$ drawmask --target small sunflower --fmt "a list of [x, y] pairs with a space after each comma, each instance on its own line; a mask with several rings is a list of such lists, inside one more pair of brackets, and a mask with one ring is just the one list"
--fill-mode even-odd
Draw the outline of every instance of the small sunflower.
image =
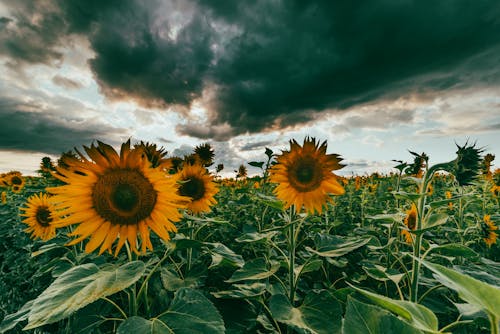
[[141, 141], [133, 146], [135, 149], [142, 150], [147, 159], [150, 163], [153, 168], [154, 168], [166, 163], [167, 159], [166, 160], [165, 156], [168, 152], [162, 147], [157, 149], [157, 144]]
[[244, 165], [240, 165], [237, 171], [234, 171], [237, 173], [236, 178], [239, 179], [246, 178], [247, 176], [247, 169]]
[[100, 246], [99, 254], [107, 250], [111, 253], [113, 242], [119, 238], [115, 251], [115, 257], [127, 241], [134, 253], [138, 253], [138, 234], [141, 240], [141, 252], [145, 253], [147, 249], [153, 249], [150, 239], [150, 228], [164, 240], [170, 240], [169, 232], [176, 232], [175, 222], [182, 218], [178, 208], [184, 208], [187, 199], [177, 194], [177, 177], [167, 175], [158, 168], [153, 168], [148, 160], [144, 158], [142, 150], [130, 149], [130, 141], [122, 144], [120, 155], [109, 145], [99, 142], [97, 146], [84, 147], [91, 161], [78, 151], [79, 157], [68, 157], [63, 160], [67, 168], [57, 168], [58, 172], [55, 176], [67, 185], [47, 189], [55, 195], [52, 199], [61, 218], [56, 221], [56, 227], [60, 227], [79, 224], [69, 236], [77, 236], [70, 244], [70, 246], [91, 237], [84, 250], [88, 253], [92, 252]]
[[205, 167], [209, 167], [213, 164], [213, 160], [215, 156], [214, 151], [212, 147], [209, 143], [205, 143], [195, 147], [194, 151], [197, 156], [198, 156], [201, 162]]
[[405, 229], [401, 230], [402, 235], [404, 236], [405, 240], [407, 243], [411, 243], [413, 239], [412, 233], [409, 230], [414, 230], [416, 229], [418, 214], [416, 205], [413, 202], [412, 205], [410, 209], [406, 211], [406, 216], [404, 220], [404, 223], [408, 229], [408, 230]]
[[483, 239], [488, 247], [491, 247], [491, 245], [495, 244], [498, 236], [496, 232], [493, 231], [498, 230], [498, 226], [496, 226], [494, 222], [491, 219], [490, 215], [484, 215], [483, 220], [484, 224], [483, 227], [483, 231], [484, 237]]
[[49, 195], [41, 193], [29, 197], [26, 204], [28, 206], [19, 208], [25, 212], [19, 215], [27, 218], [22, 221], [29, 226], [25, 230], [25, 232], [30, 233], [33, 238], [39, 238], [45, 241], [49, 240], [55, 237], [56, 233], [56, 228], [54, 224], [55, 211], [55, 207], [49, 200]]
[[475, 144], [469, 147], [467, 142], [463, 147], [457, 146], [458, 150], [456, 151], [457, 157], [455, 160], [454, 173], [456, 179], [460, 186], [466, 185], [470, 185], [478, 176], [481, 170], [481, 158], [480, 154], [484, 151], [483, 148], [476, 148]]
[[2, 204], [6, 204], [7, 200], [7, 196], [5, 191], [2, 191], [1, 194], [1, 202]]
[[275, 190], [277, 197], [285, 202], [285, 208], [289, 207], [293, 204], [299, 213], [303, 208], [312, 214], [315, 211], [321, 213], [323, 205], [328, 201], [332, 200], [329, 194], [339, 195], [344, 194], [345, 190], [339, 183], [336, 176], [332, 171], [340, 169], [345, 166], [340, 164], [341, 158], [336, 154], [326, 154], [327, 145], [325, 140], [322, 144], [316, 143], [315, 138], [304, 138], [303, 146], [301, 146], [294, 140], [290, 140], [290, 151], [285, 151], [277, 157], [277, 163], [270, 170], [270, 181], [278, 184]]
[[500, 195], [500, 186], [496, 185], [493, 185], [491, 189], [490, 190], [490, 191], [495, 198], [499, 197]]
[[185, 164], [179, 175], [179, 181], [182, 181], [178, 191], [181, 196], [185, 196], [191, 198], [191, 202], [187, 206], [188, 210], [194, 213], [209, 212], [211, 206], [217, 203], [214, 197], [218, 190], [215, 183], [213, 182], [213, 178], [204, 167], [198, 164], [193, 165]]

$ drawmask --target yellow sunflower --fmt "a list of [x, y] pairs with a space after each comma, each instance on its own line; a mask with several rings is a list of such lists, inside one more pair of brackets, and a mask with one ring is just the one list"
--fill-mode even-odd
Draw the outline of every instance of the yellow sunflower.
[[498, 230], [498, 228], [495, 224], [491, 219], [490, 215], [484, 215], [483, 219], [485, 226], [483, 227], [483, 231], [485, 235], [483, 239], [488, 247], [491, 247], [491, 245], [495, 244], [498, 236], [496, 232], [493, 231]]
[[402, 235], [404, 236], [405, 240], [407, 243], [411, 243], [413, 239], [412, 233], [409, 230], [415, 230], [416, 228], [418, 215], [416, 206], [413, 202], [412, 205], [410, 209], [406, 211], [406, 216], [404, 220], [404, 223], [408, 229], [408, 230], [405, 229], [401, 230]]
[[183, 208], [188, 199], [177, 194], [177, 177], [167, 175], [158, 168], [153, 168], [140, 149], [131, 149], [129, 141], [121, 145], [120, 155], [110, 146], [101, 142], [96, 146], [84, 147], [91, 161], [78, 151], [79, 157], [68, 157], [63, 160], [67, 168], [58, 167], [56, 177], [67, 185], [47, 189], [54, 194], [53, 199], [60, 217], [56, 222], [57, 227], [80, 224], [69, 236], [77, 236], [70, 244], [70, 246], [90, 237], [85, 249], [88, 254], [100, 246], [99, 255], [107, 249], [111, 254], [113, 242], [118, 239], [115, 251], [115, 257], [127, 241], [134, 253], [138, 253], [138, 233], [141, 240], [141, 252], [145, 253], [147, 249], [153, 249], [150, 239], [150, 229], [164, 240], [170, 240], [169, 232], [176, 232], [175, 222], [182, 219], [178, 209]]
[[499, 197], [500, 195], [500, 186], [494, 185], [493, 185], [491, 189], [490, 190], [490, 191], [495, 198]]
[[301, 146], [294, 140], [290, 140], [290, 151], [284, 151], [281, 155], [277, 157], [277, 163], [270, 170], [270, 181], [278, 184], [275, 190], [276, 196], [280, 199], [285, 202], [285, 208], [289, 208], [293, 204], [299, 213], [303, 206], [307, 212], [312, 213], [315, 211], [321, 213], [323, 205], [328, 201], [332, 200], [329, 194], [339, 195], [344, 194], [345, 190], [337, 181], [337, 176], [331, 171], [340, 169], [345, 166], [340, 164], [341, 158], [336, 154], [326, 154], [327, 145], [325, 140], [322, 144], [316, 143], [315, 138], [304, 138], [303, 146]]
[[1, 202], [2, 204], [6, 204], [7, 200], [7, 196], [5, 191], [2, 191], [1, 194]]
[[29, 197], [26, 203], [27, 207], [22, 207], [19, 209], [25, 212], [19, 215], [27, 218], [22, 221], [29, 226], [25, 230], [25, 232], [30, 233], [33, 238], [39, 238], [45, 241], [49, 240], [55, 237], [56, 233], [56, 228], [54, 224], [55, 211], [55, 207], [49, 200], [49, 195], [41, 193], [40, 194], [36, 194]]
[[212, 176], [207, 172], [206, 168], [199, 164], [192, 165], [188, 164], [184, 164], [183, 168], [179, 173], [179, 179], [181, 183], [178, 191], [180, 195], [188, 197], [192, 199], [190, 203], [187, 206], [188, 210], [194, 213], [209, 212], [211, 206], [217, 203], [214, 197], [218, 190]]

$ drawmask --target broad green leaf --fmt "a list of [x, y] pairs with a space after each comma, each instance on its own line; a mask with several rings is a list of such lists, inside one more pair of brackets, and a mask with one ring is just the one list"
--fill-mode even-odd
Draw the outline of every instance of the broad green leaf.
[[418, 334], [424, 334], [424, 332], [415, 328], [409, 324], [398, 318], [389, 312], [376, 306], [363, 303], [356, 300], [349, 296], [343, 324], [343, 334]]
[[401, 222], [405, 216], [404, 214], [400, 213], [395, 213], [393, 214], [379, 214], [372, 216], [367, 216], [366, 218], [378, 221], [398, 222]]
[[269, 302], [269, 307], [275, 320], [288, 325], [293, 328], [303, 333], [320, 334], [322, 333], [329, 334], [341, 333], [342, 317], [342, 310], [338, 301], [326, 290], [318, 292], [309, 292], [304, 299], [303, 304], [299, 307], [293, 307], [290, 303], [288, 297], [282, 294], [273, 295]]
[[351, 285], [350, 286], [377, 304], [403, 318], [414, 327], [427, 332], [433, 332], [437, 333], [438, 327], [438, 321], [434, 313], [424, 306], [408, 301], [396, 300], [361, 289]]
[[259, 241], [272, 239], [271, 238], [280, 232], [276, 231], [269, 231], [271, 232], [264, 233], [260, 233], [256, 232], [246, 233], [235, 239], [235, 241], [242, 243], [258, 242]]
[[236, 267], [242, 267], [245, 263], [241, 255], [236, 254], [236, 253], [222, 243], [204, 243], [209, 246], [209, 252], [212, 257], [212, 262], [209, 268], [214, 268], [214, 267], [226, 265]]
[[389, 269], [379, 265], [369, 264], [371, 265], [365, 265], [361, 268], [371, 277], [377, 280], [382, 281], [392, 281], [396, 284], [398, 284], [405, 274], [400, 274], [397, 270], [389, 268]]
[[323, 261], [322, 259], [314, 259], [316, 260], [309, 261], [304, 264], [296, 266], [295, 267], [294, 269], [296, 281], [302, 274], [309, 272], [313, 272], [322, 267]]
[[472, 305], [468, 303], [453, 303], [459, 312], [463, 319], [488, 318], [487, 314], [480, 308], [476, 306]]
[[59, 244], [55, 243], [50, 243], [52, 244], [47, 244], [43, 245], [36, 251], [31, 254], [32, 257], [36, 257], [37, 256], [45, 253], [54, 249], [65, 248], [65, 247]]
[[282, 202], [276, 198], [272, 196], [265, 195], [261, 193], [257, 193], [256, 196], [257, 199], [264, 204], [278, 210], [283, 211], [284, 206]]
[[123, 322], [119, 326], [116, 333], [119, 334], [128, 334], [133, 333], [140, 334], [144, 333], [153, 334], [171, 334], [172, 332], [168, 326], [160, 320], [155, 318], [148, 320], [138, 316], [133, 316], [128, 318]]
[[443, 213], [438, 213], [434, 214], [431, 214], [429, 218], [424, 221], [424, 226], [423, 224], [422, 230], [427, 230], [438, 226], [443, 225], [447, 222], [449, 216], [447, 214]]
[[435, 278], [441, 283], [449, 288], [458, 292], [459, 297], [471, 304], [481, 308], [494, 315], [497, 319], [500, 318], [500, 288], [483, 282], [466, 275], [460, 273], [456, 271], [437, 264], [433, 264], [429, 262], [420, 260], [423, 265], [433, 272]]
[[339, 257], [344, 255], [354, 250], [363, 246], [369, 242], [371, 238], [366, 238], [362, 239], [358, 238], [343, 238], [336, 236], [324, 234], [318, 234], [315, 239], [316, 250], [306, 246], [305, 249], [310, 252], [323, 257]]
[[480, 259], [480, 264], [472, 264], [470, 263], [465, 266], [460, 266], [456, 265], [452, 268], [463, 274], [468, 275], [483, 282], [496, 286], [500, 287], [500, 263], [496, 262], [483, 258]]
[[264, 163], [265, 162], [261, 162], [251, 161], [249, 162], [248, 163], [248, 164], [254, 167], [261, 168], [263, 167]]
[[248, 262], [240, 269], [236, 270], [233, 274], [230, 279], [225, 281], [229, 283], [236, 282], [246, 280], [259, 280], [267, 278], [273, 275], [279, 268], [279, 263], [273, 263], [268, 270], [267, 261], [263, 258], [258, 258]]
[[[181, 278], [175, 273], [165, 268], [162, 268], [161, 273], [161, 280], [164, 288], [169, 291], [176, 291], [183, 287], [196, 288], [202, 286], [202, 281], [206, 274], [204, 270], [200, 270], [196, 272], [191, 271], [188, 275], [183, 278]], [[194, 268], [198, 268], [205, 269], [199, 266]]]
[[399, 199], [408, 200], [416, 203], [419, 198], [423, 196], [422, 195], [417, 193], [410, 193], [403, 191], [393, 191], [392, 193], [396, 199]]
[[451, 244], [439, 245], [431, 244], [430, 247], [429, 254], [434, 253], [438, 253], [447, 256], [453, 256], [455, 257], [460, 256], [469, 258], [478, 257], [479, 255], [475, 251], [468, 247], [464, 245], [457, 243], [453, 243], [455, 244]]
[[53, 323], [66, 318], [79, 309], [91, 303], [100, 298], [113, 294], [126, 288], [137, 281], [143, 274], [145, 270], [145, 264], [141, 261], [133, 261], [120, 266], [109, 266], [104, 268], [100, 268], [96, 265], [92, 263], [82, 265], [72, 268], [60, 276], [43, 292], [35, 299], [29, 313], [28, 324], [24, 329], [32, 329], [47, 324]]
[[30, 300], [32, 301], [29, 301], [25, 304], [16, 312], [12, 314], [6, 315], [3, 320], [0, 324], [0, 333], [4, 333], [8, 330], [9, 330], [13, 328], [17, 325], [17, 323], [27, 320], [29, 315], [30, 308], [31, 308], [34, 301], [35, 300]]
[[186, 288], [182, 288], [174, 294], [174, 298], [168, 310], [156, 318], [166, 324], [172, 334], [194, 334], [192, 333], [214, 334], [225, 333], [224, 321], [218, 311], [209, 299], [206, 298], [202, 292], [195, 290]]
[[235, 299], [258, 297], [266, 292], [266, 284], [257, 282], [255, 282], [251, 284], [236, 284], [232, 285], [233, 289], [229, 290], [220, 291], [211, 293], [214, 297], [219, 298], [237, 298]]

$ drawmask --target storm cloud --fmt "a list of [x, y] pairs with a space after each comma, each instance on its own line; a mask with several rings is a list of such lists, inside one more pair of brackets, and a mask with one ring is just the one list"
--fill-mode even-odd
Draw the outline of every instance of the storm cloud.
[[82, 145], [89, 145], [96, 139], [104, 139], [107, 143], [116, 144], [117, 140], [109, 139], [121, 135], [121, 130], [110, 127], [93, 121], [85, 120], [76, 121], [62, 118], [50, 113], [35, 112], [27, 110], [39, 109], [39, 106], [26, 104], [19, 101], [4, 99], [0, 99], [0, 122], [3, 126], [0, 132], [0, 150], [9, 151], [40, 152], [57, 155]]
[[35, 7], [19, 1], [8, 1], [9, 14], [0, 19], [0, 53], [16, 64], [52, 63], [62, 57], [58, 50], [70, 34], [82, 35], [88, 39], [95, 56], [88, 62], [102, 92], [111, 99], [132, 99], [144, 106], [176, 107], [184, 113], [196, 101], [202, 101], [209, 111], [206, 123], [186, 124], [177, 128], [179, 133], [204, 138], [227, 139], [234, 135], [264, 131], [309, 122], [326, 112], [338, 111], [383, 99], [394, 99], [409, 94], [426, 94], [481, 85], [499, 85], [498, 66], [500, 62], [500, 2], [492, 0], [471, 2], [467, 0], [445, 1], [294, 1], [218, 2], [202, 0], [194, 1], [61, 1], [37, 1]]

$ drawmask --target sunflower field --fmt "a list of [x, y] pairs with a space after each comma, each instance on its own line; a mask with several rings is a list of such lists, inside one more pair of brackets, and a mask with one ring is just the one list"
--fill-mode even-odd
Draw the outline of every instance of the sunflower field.
[[[491, 171], [494, 156], [471, 144], [457, 147], [455, 160], [433, 165], [429, 156], [412, 152], [412, 162], [394, 161], [394, 173], [344, 177], [337, 174], [344, 165], [341, 156], [327, 153], [327, 143], [308, 137], [301, 143], [291, 139], [288, 149], [277, 153], [266, 147], [261, 160], [243, 163], [232, 178], [220, 177], [225, 166], [216, 163], [216, 155], [209, 143], [198, 145], [190, 156], [169, 157], [166, 151], [149, 142], [123, 143], [119, 151], [101, 142], [63, 153], [56, 163], [45, 157], [40, 164], [39, 176], [24, 176], [15, 170], [0, 175], [0, 333], [288, 333], [500, 333], [500, 248], [497, 243], [500, 199], [500, 170]], [[262, 169], [259, 176], [248, 177], [246, 164]]]

